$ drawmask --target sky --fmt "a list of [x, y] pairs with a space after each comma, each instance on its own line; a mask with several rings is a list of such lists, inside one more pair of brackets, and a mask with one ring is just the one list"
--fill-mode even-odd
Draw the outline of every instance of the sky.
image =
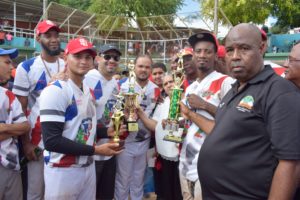
[[199, 11], [200, 9], [200, 5], [198, 0], [185, 0], [184, 2], [184, 6], [177, 12], [179, 13], [183, 13], [192, 12]]

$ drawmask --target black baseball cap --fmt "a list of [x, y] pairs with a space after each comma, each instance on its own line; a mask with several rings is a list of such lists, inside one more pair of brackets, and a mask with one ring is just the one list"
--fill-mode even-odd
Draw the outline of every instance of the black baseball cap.
[[102, 45], [104, 46], [100, 47], [100, 54], [104, 54], [106, 52], [111, 50], [116, 51], [121, 57], [122, 54], [118, 48], [116, 46], [112, 45]]
[[215, 47], [215, 51], [217, 52], [218, 46], [218, 42], [216, 38], [212, 33], [208, 32], [199, 32], [201, 33], [197, 33], [189, 37], [188, 41], [193, 48], [194, 48], [197, 42], [202, 41], [207, 41], [213, 43]]

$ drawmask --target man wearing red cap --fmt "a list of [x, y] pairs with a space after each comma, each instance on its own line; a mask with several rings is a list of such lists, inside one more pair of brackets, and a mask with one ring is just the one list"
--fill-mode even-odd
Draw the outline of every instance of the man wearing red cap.
[[13, 199], [18, 200], [22, 200], [22, 183], [20, 173], [19, 171], [20, 169], [18, 147], [18, 136], [24, 134], [29, 131], [30, 127], [24, 114], [22, 110], [21, 105], [12, 92], [2, 87], [6, 85], [10, 79], [11, 69], [13, 68], [11, 59], [17, 57], [18, 53], [18, 49], [12, 49], [8, 50], [0, 49], [0, 118], [0, 186], [0, 199], [5, 200]]
[[83, 81], [85, 75], [94, 65], [94, 59], [97, 52], [93, 49], [93, 45], [83, 38], [77, 38], [69, 41], [65, 50], [65, 61], [68, 67], [67, 72], [69, 79], [65, 81], [56, 81], [43, 90], [40, 97], [40, 106], [41, 124], [44, 144], [46, 149], [44, 153], [45, 167], [44, 175], [45, 179], [45, 200], [76, 199], [81, 200], [92, 199], [96, 199], [96, 184], [95, 167], [93, 154], [110, 156], [115, 155], [121, 152], [117, 143], [108, 143], [95, 146], [95, 136], [100, 137], [107, 136], [107, 129], [98, 129], [97, 126], [95, 98], [95, 92], [90, 89]]
[[[229, 77], [214, 70], [216, 63], [218, 43], [214, 35], [208, 32], [202, 32], [191, 36], [188, 40], [193, 48], [193, 59], [199, 70], [197, 80], [192, 83], [186, 90], [184, 102], [185, 102], [187, 106], [181, 106], [194, 115], [198, 115], [205, 116], [211, 119], [213, 119], [217, 107], [223, 97], [231, 87], [233, 80]], [[180, 157], [180, 162], [179, 166], [181, 187], [182, 191], [183, 199], [201, 200], [202, 197], [199, 179], [198, 180], [197, 165], [198, 155], [205, 138], [206, 138], [206, 134], [201, 130], [197, 124], [197, 118], [190, 117], [189, 119], [188, 130], [183, 142]]]
[[42, 51], [40, 55], [36, 57], [34, 57], [19, 64], [16, 71], [16, 76], [14, 81], [13, 92], [17, 97], [22, 105], [23, 110], [27, 115], [32, 129], [30, 132], [22, 137], [22, 144], [26, 158], [30, 161], [27, 165], [28, 182], [27, 197], [28, 200], [38, 200], [43, 199], [44, 188], [43, 171], [43, 159], [41, 153], [38, 153], [44, 148], [42, 143], [39, 116], [39, 105], [37, 100], [41, 92], [47, 85], [51, 79], [54, 79], [57, 73], [64, 70], [64, 61], [58, 57], [60, 51], [59, 26], [48, 20], [44, 20], [37, 25], [36, 32], [36, 40], [40, 43]]

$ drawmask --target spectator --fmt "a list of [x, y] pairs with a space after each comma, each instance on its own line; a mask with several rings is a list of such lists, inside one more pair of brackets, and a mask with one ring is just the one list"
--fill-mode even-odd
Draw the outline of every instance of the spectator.
[[30, 47], [30, 41], [28, 37], [27, 36], [24, 42], [24, 46], [26, 47]]
[[4, 36], [6, 37], [7, 45], [9, 45], [10, 46], [13, 39], [13, 35], [9, 32]]

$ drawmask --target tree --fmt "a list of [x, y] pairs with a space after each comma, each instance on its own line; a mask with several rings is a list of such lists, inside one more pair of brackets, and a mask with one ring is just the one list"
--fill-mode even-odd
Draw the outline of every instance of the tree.
[[69, 7], [85, 11], [88, 9], [91, 4], [91, 0], [49, 0], [48, 3], [53, 2], [51, 1], [64, 5], [69, 6]]
[[[232, 24], [233, 25], [244, 22], [252, 22], [258, 24], [263, 24], [266, 19], [270, 16], [278, 17], [278, 24], [286, 25], [287, 24], [291, 24], [293, 25], [300, 24], [300, 0], [284, 0], [286, 1], [278, 0], [219, 0], [219, 8], [221, 9]], [[213, 19], [214, 0], [200, 0], [203, 15], [208, 18]], [[218, 16], [220, 21], [225, 24], [229, 24], [228, 23], [222, 14], [219, 12]], [[294, 18], [298, 15], [299, 17]]]

